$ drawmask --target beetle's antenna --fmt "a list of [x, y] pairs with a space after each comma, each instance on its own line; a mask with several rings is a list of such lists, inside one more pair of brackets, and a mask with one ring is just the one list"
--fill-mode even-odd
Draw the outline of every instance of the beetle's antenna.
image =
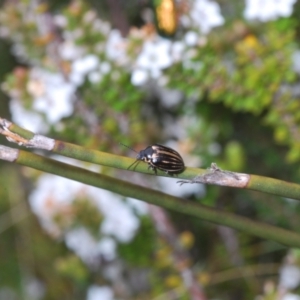
[[130, 147], [126, 145], [119, 142], [120, 145], [124, 146], [133, 151], [137, 153], [139, 153]]
[[134, 172], [135, 170], [135, 169], [140, 162], [140, 160], [136, 160], [135, 162], [130, 165], [127, 169], [128, 170], [134, 165], [135, 165], [133, 169]]
[[[129, 170], [132, 166], [134, 166], [133, 170], [135, 170], [136, 167], [140, 161], [141, 160], [136, 160], [135, 162], [130, 165], [127, 169]], [[130, 147], [126, 145], [119, 142], [120, 145], [124, 146], [129, 149], [137, 153], [139, 153]]]

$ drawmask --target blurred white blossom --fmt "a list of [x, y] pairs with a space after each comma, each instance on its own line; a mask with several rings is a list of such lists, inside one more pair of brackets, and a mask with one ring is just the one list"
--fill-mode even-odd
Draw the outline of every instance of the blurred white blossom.
[[111, 288], [107, 286], [101, 286], [91, 285], [93, 286], [89, 287], [87, 295], [87, 300], [101, 300], [99, 299], [108, 300], [113, 300], [115, 299]]
[[134, 236], [139, 227], [140, 223], [139, 218], [135, 215], [133, 210], [127, 203], [123, 201], [121, 197], [111, 192], [102, 189], [90, 188], [88, 191], [88, 195], [93, 199], [101, 212], [104, 216], [104, 219], [101, 225], [101, 230], [102, 234], [110, 236], [111, 235], [121, 242], [129, 242]]
[[43, 133], [47, 132], [49, 127], [48, 126], [45, 122], [40, 114], [32, 110], [25, 109], [20, 100], [16, 98], [12, 98], [9, 103], [10, 110], [12, 117], [13, 122], [17, 123], [20, 126], [25, 128], [30, 131], [35, 132]]
[[86, 76], [91, 72], [95, 70], [99, 67], [100, 63], [100, 62], [99, 58], [95, 55], [90, 54], [81, 58], [74, 60], [72, 64], [71, 73], [69, 74], [69, 78], [75, 85], [79, 86], [84, 82], [85, 76]]
[[132, 80], [131, 80], [134, 85], [139, 85], [145, 83], [148, 79], [152, 78], [156, 79], [162, 74], [161, 70], [170, 66], [173, 61], [171, 55], [171, 48], [172, 42], [169, 40], [163, 38], [157, 37], [157, 39], [151, 40], [146, 41], [143, 46], [141, 52], [137, 58], [135, 64], [135, 68], [132, 74]]
[[300, 74], [300, 51], [299, 50], [295, 51], [292, 55], [293, 69], [293, 70], [299, 74]]
[[101, 239], [97, 246], [97, 249], [100, 255], [104, 257], [106, 261], [109, 261], [115, 259], [116, 255], [116, 242], [113, 238], [109, 237], [105, 237]]
[[284, 295], [283, 295], [281, 299], [282, 300], [300, 300], [300, 296], [296, 294], [288, 293]]
[[37, 111], [44, 113], [47, 119], [50, 124], [54, 124], [61, 120], [64, 117], [70, 116], [73, 112], [73, 96], [76, 90], [76, 86], [71, 83], [66, 81], [62, 74], [56, 73], [50, 73], [46, 71], [42, 70], [32, 69], [31, 74], [31, 78], [27, 86], [28, 90], [34, 98], [32, 108]]
[[191, 46], [195, 46], [197, 43], [199, 38], [199, 34], [198, 34], [194, 31], [189, 31], [185, 34], [184, 38], [184, 42], [185, 40], [186, 45]]
[[138, 86], [142, 85], [146, 83], [149, 77], [147, 71], [142, 69], [137, 69], [133, 71], [131, 78], [131, 83], [134, 85]]
[[280, 17], [288, 17], [292, 14], [293, 8], [294, 3], [295, 4], [296, 0], [246, 0], [246, 7], [244, 13], [245, 18], [250, 20], [253, 19], [257, 19], [261, 21], [265, 21], [274, 20]]
[[208, 0], [195, 0], [192, 5], [190, 14], [193, 22], [200, 30], [202, 33], [207, 34], [213, 28], [224, 24], [224, 19], [221, 13], [219, 5], [216, 2]]
[[186, 48], [186, 44], [181, 41], [176, 41], [172, 43], [171, 51], [171, 55], [174, 62], [181, 61], [182, 59], [183, 54]]
[[[140, 221], [137, 215], [147, 213], [146, 204], [140, 201], [130, 199], [126, 202], [119, 196], [108, 191], [93, 187], [71, 180], [47, 174], [44, 174], [38, 179], [36, 188], [29, 197], [31, 206], [34, 213], [38, 216], [43, 227], [50, 233], [55, 236], [61, 236], [64, 230], [67, 245], [85, 261], [91, 260], [95, 256], [100, 254], [104, 256], [108, 259], [113, 259], [115, 256], [115, 241], [111, 236], [117, 240], [123, 242], [129, 242], [135, 235], [140, 225]], [[69, 230], [68, 228], [59, 228], [54, 219], [57, 214], [64, 214], [66, 221], [69, 214], [72, 201], [78, 197], [78, 195], [83, 196], [91, 200], [104, 218], [100, 227], [99, 223], [99, 235], [101, 238], [98, 242], [83, 228]], [[77, 241], [81, 239], [86, 239], [84, 243]], [[68, 159], [67, 161], [73, 161]]]
[[126, 39], [122, 37], [120, 31], [113, 29], [115, 30], [111, 30], [108, 36], [106, 44], [106, 54], [109, 59], [121, 65], [125, 64], [128, 60], [128, 58], [126, 52], [127, 43]]
[[53, 219], [56, 214], [68, 211], [68, 208], [76, 196], [84, 186], [84, 185], [78, 182], [64, 178], [48, 174], [44, 174], [39, 177], [35, 190], [33, 190], [29, 197], [29, 201], [31, 206], [32, 211], [38, 216], [41, 223], [44, 228], [50, 233], [55, 236], [57, 235], [61, 235], [61, 230], [58, 226]]
[[70, 39], [66, 39], [66, 40], [58, 45], [58, 54], [59, 54], [61, 59], [66, 60], [72, 61], [76, 59], [77, 59], [83, 55], [84, 55], [84, 50], [76, 45], [74, 41]]
[[296, 288], [300, 283], [300, 268], [295, 265], [291, 265], [285, 264], [280, 270], [280, 276], [279, 285], [284, 288], [289, 290], [292, 289]]
[[97, 246], [97, 242], [94, 237], [90, 234], [88, 230], [82, 227], [80, 228], [76, 228], [69, 231], [65, 234], [65, 241], [67, 246], [77, 254], [77, 256], [81, 258], [86, 264], [91, 265], [92, 265], [95, 260], [99, 255], [98, 247]]

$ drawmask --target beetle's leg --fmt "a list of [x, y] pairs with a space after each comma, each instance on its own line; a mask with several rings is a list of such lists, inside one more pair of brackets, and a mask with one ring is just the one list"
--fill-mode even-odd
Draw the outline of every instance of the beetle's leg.
[[168, 172], [170, 171], [165, 171], [166, 174], [173, 177], [174, 175], [175, 174]]
[[156, 176], [157, 174], [157, 168], [153, 166], [150, 164], [149, 163], [148, 169], [150, 169], [154, 171], [155, 173]]

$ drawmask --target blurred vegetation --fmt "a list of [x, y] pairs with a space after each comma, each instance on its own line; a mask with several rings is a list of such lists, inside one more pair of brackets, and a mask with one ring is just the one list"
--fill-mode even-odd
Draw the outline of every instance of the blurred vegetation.
[[[127, 1], [45, 1], [34, 8], [35, 18], [28, 18], [30, 0], [6, 1], [0, 14], [1, 26], [9, 31], [7, 38], [0, 41], [1, 62], [0, 77], [6, 94], [0, 93], [0, 116], [11, 120], [8, 95], [20, 98], [25, 108], [32, 109], [33, 95], [27, 90], [31, 69], [36, 66], [68, 76], [71, 66], [70, 60], [62, 60], [58, 62], [50, 47], [64, 38], [63, 34], [74, 35], [75, 44], [85, 53], [97, 55], [99, 61], [108, 63], [110, 68], [97, 83], [86, 78], [76, 92], [73, 113], [56, 124], [50, 124], [47, 136], [105, 151], [126, 153], [127, 149], [119, 146], [119, 142], [141, 149], [155, 142], [176, 141], [183, 155], [190, 158], [186, 165], [207, 167], [214, 161], [223, 169], [247, 173], [253, 173], [295, 182], [300, 181], [300, 122], [299, 75], [294, 69], [292, 57], [299, 47], [299, 2], [295, 6], [293, 16], [265, 23], [244, 21], [241, 17], [240, 1], [219, 1], [227, 24], [212, 30], [207, 36], [201, 36], [203, 45], [187, 46], [185, 53], [187, 59], [177, 61], [163, 71], [164, 87], [159, 80], [151, 79], [142, 88], [131, 84], [131, 76], [136, 58], [148, 33], [155, 31], [155, 17], [150, 25], [142, 18], [142, 13], [156, 7], [150, 0]], [[10, 293], [12, 299], [33, 299], [28, 289], [29, 281], [34, 278], [41, 282], [44, 289], [39, 299], [83, 299], [91, 284], [110, 285], [120, 299], [191, 299], [182, 275], [183, 270], [190, 269], [209, 299], [252, 299], [263, 292], [267, 280], [278, 283], [277, 273], [266, 273], [261, 276], [238, 277], [234, 280], [224, 277], [214, 284], [214, 278], [223, 270], [233, 268], [242, 275], [244, 266], [272, 263], [278, 267], [290, 250], [277, 244], [230, 230], [224, 235], [224, 228], [177, 214], [169, 215], [179, 247], [180, 259], [175, 254], [174, 245], [158, 231], [151, 217], [141, 217], [141, 225], [131, 242], [118, 244], [118, 259], [123, 263], [117, 283], [103, 275], [110, 264], [101, 258], [97, 269], [87, 265], [66, 247], [62, 237], [53, 237], [43, 231], [36, 216], [31, 212], [27, 199], [39, 174], [0, 161], [0, 300]], [[247, 191], [208, 186], [204, 196], [190, 194], [189, 200], [212, 206], [299, 232], [300, 221], [297, 217], [300, 207], [294, 200]], [[85, 226], [94, 237], [100, 238], [99, 229], [103, 215], [87, 200], [79, 197], [73, 203], [70, 211], [55, 215], [55, 222], [59, 228]], [[128, 51], [129, 62], [124, 66], [107, 55], [103, 46], [111, 29], [117, 27], [130, 42]], [[67, 20], [67, 26], [42, 35], [38, 16], [52, 16], [58, 12]], [[182, 41], [187, 30], [179, 26], [168, 38], [172, 41]], [[25, 216], [14, 219], [12, 211], [17, 204]], [[172, 95], [167, 93], [175, 90], [178, 98], [176, 104], [170, 104]], [[102, 19], [102, 30], [94, 26], [98, 16]], [[129, 29], [143, 26], [145, 31], [139, 34]], [[184, 11], [186, 1], [179, 1]], [[295, 255], [299, 266], [299, 253], [295, 251]], [[128, 288], [118, 289], [121, 282]], [[87, 21], [87, 14], [92, 12], [91, 19]], [[0, 136], [1, 144], [7, 142]], [[20, 50], [11, 51], [17, 45]], [[275, 299], [275, 294], [267, 299]]]

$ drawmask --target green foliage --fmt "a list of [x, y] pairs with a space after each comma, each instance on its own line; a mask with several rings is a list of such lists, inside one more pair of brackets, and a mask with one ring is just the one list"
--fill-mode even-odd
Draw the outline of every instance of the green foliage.
[[[260, 26], [266, 26], [261, 31], [256, 33], [254, 29], [250, 33], [245, 36], [230, 36], [230, 28], [215, 33], [203, 46], [196, 49], [190, 49], [190, 58], [182, 63], [175, 65], [166, 72], [172, 75], [169, 85], [173, 87], [184, 91], [187, 97], [194, 95], [202, 96], [207, 92], [209, 101], [216, 102], [222, 102], [234, 111], [244, 111], [259, 114], [266, 108], [271, 106], [272, 100], [277, 93], [282, 82], [290, 83], [296, 78], [291, 67], [291, 56], [292, 52], [295, 48], [294, 41], [294, 33], [291, 27], [286, 31], [279, 31], [276, 22]], [[235, 39], [233, 53], [221, 52], [219, 47], [224, 47], [227, 42], [226, 33], [229, 39]], [[225, 35], [221, 41], [219, 38], [220, 34]]]
[[73, 203], [73, 207], [75, 215], [76, 215], [75, 222], [74, 226], [83, 226], [87, 228], [93, 235], [97, 237], [99, 234], [99, 227], [101, 224], [103, 218], [101, 214], [97, 208], [95, 204], [91, 203], [91, 201], [87, 199], [76, 199]]
[[151, 220], [147, 217], [140, 218], [141, 224], [139, 229], [134, 238], [130, 243], [120, 243], [118, 246], [118, 252], [121, 257], [129, 264], [134, 266], [143, 267], [150, 266], [152, 263], [152, 258], [154, 250], [155, 231], [152, 224]]
[[6, 29], [6, 35], [12, 39], [19, 48], [20, 53], [24, 51], [31, 61], [37, 63], [44, 62], [47, 55], [47, 45], [54, 41], [55, 36], [48, 32], [40, 32], [39, 25], [37, 21], [38, 17], [43, 18], [43, 14], [47, 11], [48, 7], [46, 3], [42, 3], [37, 5], [34, 13], [37, 19], [32, 18], [28, 18], [28, 13], [30, 13], [30, 7], [27, 0], [20, 0], [17, 5], [6, 5], [1, 9], [0, 18], [0, 24]]
[[222, 167], [226, 169], [234, 171], [240, 171], [244, 169], [245, 163], [246, 161], [245, 152], [242, 146], [239, 142], [235, 141], [232, 141], [227, 143], [225, 149], [224, 148], [224, 153], [225, 159], [224, 157], [225, 162], [225, 166]]
[[71, 280], [76, 284], [80, 284], [81, 285], [85, 282], [86, 282], [89, 276], [89, 272], [87, 268], [83, 263], [77, 256], [73, 254], [69, 254], [67, 257], [61, 258], [56, 259], [54, 265], [57, 271], [64, 277]]
[[[85, 48], [92, 53], [95, 53], [95, 45], [103, 45], [98, 47], [100, 49], [100, 53], [102, 53], [105, 47], [106, 36], [110, 29], [110, 25], [108, 23], [97, 20], [97, 16], [96, 12], [92, 10], [89, 4], [85, 1], [72, 1], [70, 5], [63, 11], [63, 15], [67, 20], [65, 29], [70, 33], [76, 35], [75, 42], [78, 46]], [[78, 24], [81, 24], [81, 28], [80, 32], [78, 32]]]
[[132, 86], [130, 82], [130, 75], [121, 71], [120, 69], [115, 68], [111, 73], [105, 74], [100, 82], [96, 84], [87, 83], [87, 85], [83, 88], [84, 92], [83, 96], [87, 103], [94, 108], [99, 116], [109, 115], [109, 112], [114, 113], [126, 113], [137, 114], [138, 109], [141, 104], [143, 93]]
[[299, 137], [299, 132], [298, 128], [300, 124], [299, 115], [300, 104], [299, 103], [299, 99], [295, 99], [288, 93], [284, 93], [282, 96], [282, 101], [275, 101], [273, 108], [265, 117], [265, 123], [274, 127], [275, 128], [274, 135], [275, 141], [280, 144], [285, 144], [289, 145], [290, 149], [287, 155], [288, 162], [293, 163], [300, 160], [299, 147], [300, 142]]
[[54, 217], [55, 223], [62, 229], [68, 229], [72, 228], [81, 227], [87, 228], [94, 237], [98, 237], [99, 233], [99, 227], [102, 221], [102, 216], [94, 203], [87, 199], [78, 198], [73, 201], [71, 205], [67, 211], [58, 212]]
[[5, 79], [5, 83], [3, 85], [3, 90], [7, 91], [8, 92], [13, 90], [23, 101], [24, 106], [26, 109], [30, 109], [32, 104], [32, 97], [29, 93], [27, 89], [27, 86], [29, 78], [29, 70], [26, 68], [20, 67], [18, 67], [14, 69], [13, 73], [9, 73], [6, 77]]

